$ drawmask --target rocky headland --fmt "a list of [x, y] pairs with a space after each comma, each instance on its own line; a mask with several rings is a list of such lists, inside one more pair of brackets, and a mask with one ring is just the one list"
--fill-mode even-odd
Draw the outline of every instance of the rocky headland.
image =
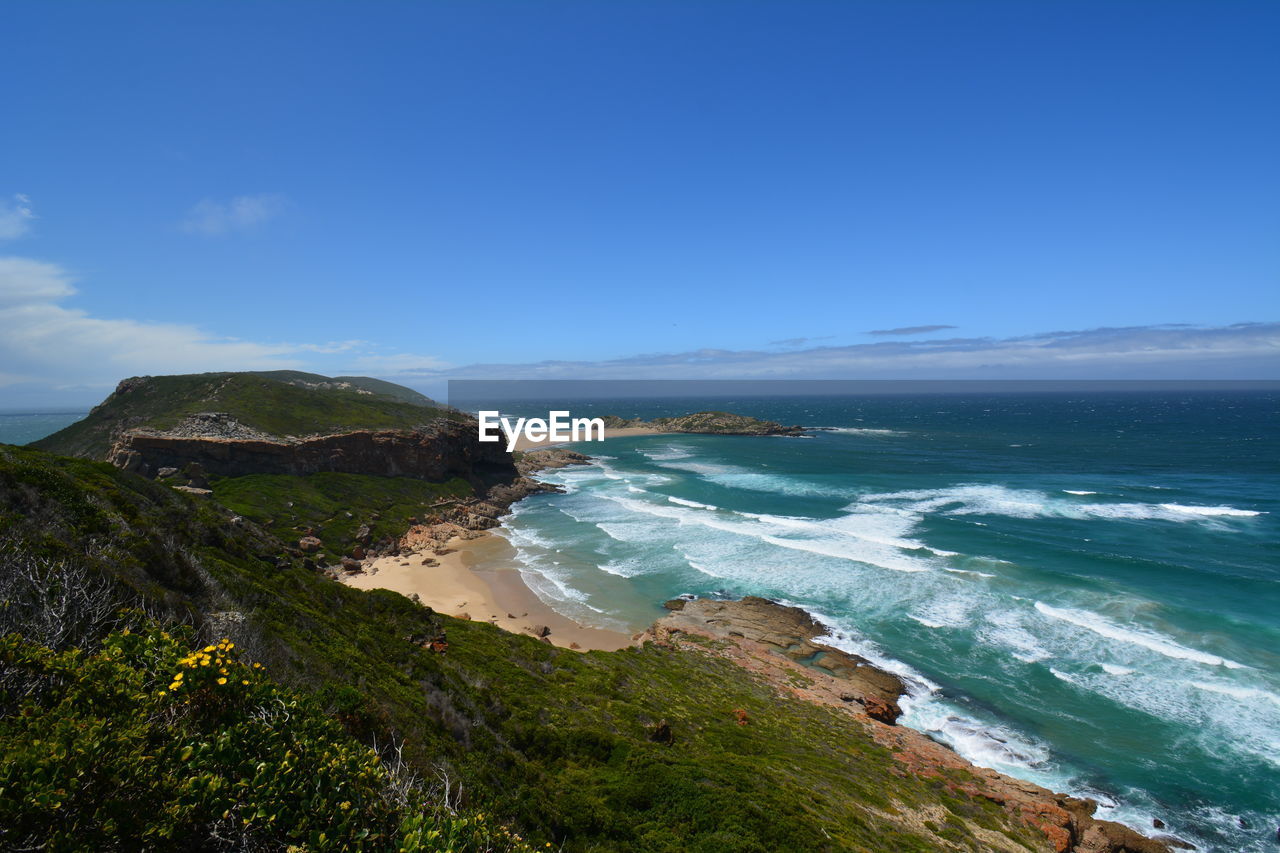
[[[1175, 849], [1195, 849], [1188, 843], [1172, 837], [1149, 838], [1124, 825], [1094, 818], [1097, 801], [1072, 797], [972, 764], [950, 748], [915, 730], [895, 724], [901, 713], [898, 703], [908, 687], [897, 675], [879, 668], [867, 660], [820, 642], [828, 630], [803, 610], [757, 597], [746, 597], [740, 600], [678, 599], [667, 602], [668, 615], [657, 621], [641, 638], [664, 647], [727, 659], [772, 685], [778, 694], [844, 710], [859, 719], [873, 738], [892, 753], [903, 773], [937, 780], [948, 790], [991, 801], [1013, 818], [1040, 830], [1055, 853], [1170, 853]], [[987, 839], [993, 850], [1025, 850], [995, 835]], [[938, 817], [923, 810], [912, 818], [922, 827]]]

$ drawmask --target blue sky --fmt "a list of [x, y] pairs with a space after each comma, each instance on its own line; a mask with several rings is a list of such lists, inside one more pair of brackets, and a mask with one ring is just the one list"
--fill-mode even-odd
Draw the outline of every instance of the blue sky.
[[360, 372], [429, 385], [446, 376], [975, 376], [1280, 378], [1280, 4], [1273, 2], [976, 2], [607, 2], [163, 3], [9, 2], [0, 11], [6, 46], [0, 58], [0, 407], [95, 399], [125, 374], [289, 366], [329, 373]]

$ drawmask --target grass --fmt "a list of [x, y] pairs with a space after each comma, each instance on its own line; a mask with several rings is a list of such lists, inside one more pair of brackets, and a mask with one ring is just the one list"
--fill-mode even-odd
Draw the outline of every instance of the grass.
[[[104, 459], [118, 429], [146, 427], [165, 431], [193, 413], [213, 411], [229, 413], [245, 425], [275, 436], [322, 434], [360, 429], [411, 429], [439, 417], [457, 417], [455, 413], [416, 401], [432, 402], [412, 390], [374, 380], [350, 379], [367, 385], [372, 392], [294, 384], [310, 374], [274, 373], [213, 373], [149, 377], [124, 393], [113, 393], [84, 419], [31, 445], [58, 454]], [[313, 375], [312, 380], [327, 379]]]
[[[1040, 850], [1045, 841], [986, 801], [971, 799], [943, 781], [903, 776], [897, 761], [845, 712], [777, 695], [769, 685], [715, 655], [648, 646], [615, 652], [576, 653], [480, 624], [439, 615], [391, 591], [353, 591], [291, 561], [275, 564], [283, 545], [274, 535], [251, 522], [232, 523], [232, 511], [101, 464], [0, 445], [0, 537], [31, 551], [85, 563], [146, 597], [155, 610], [177, 615], [232, 611], [244, 615], [230, 636], [288, 688], [303, 692], [359, 741], [403, 739], [405, 757], [426, 777], [445, 775], [465, 790], [465, 806], [518, 827], [524, 837], [568, 851], [919, 851], [984, 849], [972, 827], [987, 826]], [[952, 815], [937, 835], [896, 816], [928, 804]], [[315, 511], [324, 514], [351, 498], [316, 486]], [[424, 641], [444, 632], [449, 646], [443, 655], [424, 648]], [[650, 736], [660, 721], [668, 722], [674, 742], [657, 742]], [[244, 500], [272, 491], [242, 480]], [[352, 481], [356, 499], [367, 484]]]
[[354, 534], [363, 523], [370, 527], [373, 541], [400, 537], [410, 525], [410, 519], [433, 514], [432, 505], [448, 500], [471, 496], [475, 489], [459, 477], [440, 484], [404, 477], [395, 478], [329, 472], [303, 476], [262, 474], [218, 479], [211, 484], [216, 498], [225, 506], [265, 527], [285, 542], [295, 541], [310, 528], [323, 543], [322, 554], [332, 560], [348, 554], [355, 543]]

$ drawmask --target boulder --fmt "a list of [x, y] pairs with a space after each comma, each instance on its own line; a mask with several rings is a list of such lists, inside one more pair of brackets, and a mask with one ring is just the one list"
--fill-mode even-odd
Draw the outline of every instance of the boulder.
[[361, 571], [363, 567], [360, 561], [345, 556], [341, 561], [342, 570], [348, 573], [355, 573]]
[[649, 736], [651, 741], [668, 745], [673, 744], [674, 738], [669, 724], [666, 720], [662, 720], [652, 729]]
[[321, 548], [322, 544], [321, 540], [314, 536], [303, 536], [298, 541], [298, 548], [305, 553], [312, 553], [316, 552]]

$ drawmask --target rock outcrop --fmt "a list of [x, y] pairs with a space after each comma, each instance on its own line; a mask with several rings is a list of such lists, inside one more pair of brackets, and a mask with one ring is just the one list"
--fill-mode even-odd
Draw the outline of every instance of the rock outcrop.
[[416, 430], [365, 430], [296, 439], [234, 438], [141, 430], [126, 431], [111, 448], [107, 460], [118, 467], [150, 477], [163, 468], [185, 468], [194, 462], [210, 475], [285, 474], [300, 475], [329, 472], [413, 477], [436, 482], [459, 476], [479, 486], [517, 478], [512, 458], [499, 444], [479, 442], [474, 422], [439, 419]]
[[655, 639], [670, 639], [673, 634], [692, 633], [717, 639], [730, 640], [740, 645], [774, 653], [830, 677], [840, 701], [863, 706], [867, 715], [892, 725], [902, 713], [897, 700], [908, 691], [900, 678], [876, 667], [864, 658], [815, 641], [828, 631], [803, 609], [781, 605], [763, 598], [749, 596], [737, 601], [702, 599], [669, 601], [665, 606], [672, 612], [649, 629]]
[[627, 419], [616, 416], [605, 416], [603, 420], [607, 429], [641, 428], [663, 432], [732, 435], [783, 436], [802, 436], [808, 431], [799, 425], [786, 426], [776, 422], [721, 411], [705, 411], [673, 417], [662, 417], [647, 421], [640, 419]]
[[670, 613], [656, 622], [640, 639], [663, 646], [725, 658], [764, 679], [779, 692], [855, 714], [879, 743], [888, 749], [908, 774], [935, 779], [945, 788], [990, 800], [1012, 816], [1044, 833], [1047, 848], [1059, 853], [1169, 853], [1178, 840], [1149, 838], [1127, 826], [1094, 818], [1097, 802], [1058, 794], [1043, 787], [974, 765], [948, 747], [915, 730], [894, 724], [901, 712], [897, 701], [908, 689], [900, 677], [880, 669], [862, 658], [822, 644], [819, 639], [827, 630], [804, 611], [754, 596], [735, 601], [676, 599], [665, 604]]
[[591, 458], [585, 454], [559, 447], [551, 447], [530, 451], [520, 454], [515, 463], [520, 475], [529, 476], [542, 470], [555, 469], [576, 465], [588, 464]]

